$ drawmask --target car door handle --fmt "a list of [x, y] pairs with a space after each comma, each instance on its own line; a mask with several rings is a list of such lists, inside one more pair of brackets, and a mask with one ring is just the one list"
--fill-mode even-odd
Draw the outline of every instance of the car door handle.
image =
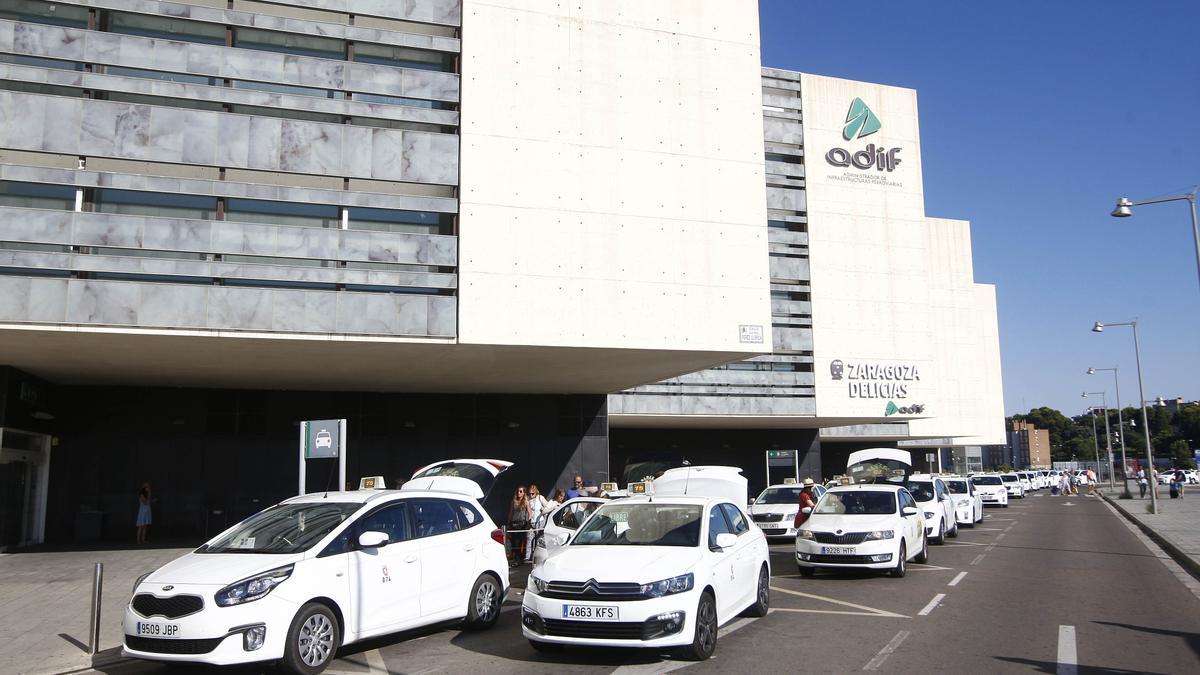
[[417, 561], [418, 560], [418, 556], [414, 555], [410, 555], [404, 558], [404, 562], [408, 563], [412, 563]]
[[471, 551], [475, 549], [475, 545], [473, 544], [466, 544], [462, 547], [464, 551]]

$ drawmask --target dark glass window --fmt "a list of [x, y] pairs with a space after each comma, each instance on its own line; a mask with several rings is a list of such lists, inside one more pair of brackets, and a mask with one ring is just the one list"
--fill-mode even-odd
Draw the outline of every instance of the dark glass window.
[[482, 523], [484, 519], [481, 513], [473, 506], [465, 502], [451, 502], [457, 511], [459, 522], [459, 529], [468, 529]]
[[405, 68], [431, 70], [446, 72], [454, 72], [454, 55], [446, 53], [365, 43], [356, 43], [355, 48], [354, 61], [359, 62]]
[[25, 22], [46, 24], [87, 29], [88, 24], [88, 10], [84, 7], [45, 2], [38, 0], [6, 0], [0, 7], [0, 19], [6, 19]]
[[355, 529], [359, 533], [373, 531], [382, 532], [388, 535], [388, 542], [393, 543], [408, 540], [410, 536], [409, 517], [408, 509], [404, 501], [396, 504], [387, 506], [363, 518]]
[[428, 212], [350, 207], [348, 216], [350, 229], [396, 232], [409, 232], [433, 234], [450, 234], [452, 230], [452, 214]]
[[737, 507], [731, 504], [726, 503], [720, 505], [732, 527], [735, 534], [740, 535], [748, 530], [748, 525], [744, 515]]
[[225, 219], [231, 221], [328, 228], [340, 228], [340, 210], [338, 206], [331, 205], [245, 199], [228, 199], [226, 203]]
[[0, 206], [53, 209], [64, 210], [74, 210], [76, 188], [72, 186], [55, 185], [9, 181], [0, 181]]
[[234, 47], [321, 58], [344, 60], [346, 49], [345, 42], [341, 40], [315, 36], [276, 32], [240, 27], [234, 30]]
[[[205, 85], [215, 85], [215, 79], [207, 76], [183, 73], [169, 72], [114, 66], [105, 66], [104, 72], [109, 75], [150, 79]], [[180, 106], [180, 102], [174, 101], [165, 105]], [[111, 93], [108, 97], [113, 100], [119, 100]], [[161, 101], [156, 105], [164, 105]]]
[[83, 63], [13, 54], [0, 54], [0, 63], [12, 63], [18, 65], [25, 65], [64, 70], [83, 71]]
[[122, 190], [105, 188], [96, 190], [95, 207], [96, 212], [196, 219], [214, 219], [216, 214], [216, 198], [196, 195], [176, 194]]
[[709, 516], [709, 544], [710, 548], [716, 547], [716, 539], [719, 534], [726, 533], [735, 534], [734, 530], [728, 521], [719, 505], [711, 508]]
[[458, 518], [454, 509], [448, 501], [439, 499], [414, 499], [409, 502], [412, 508], [416, 537], [427, 537], [455, 532], [458, 528]]
[[109, 31], [115, 33], [170, 40], [225, 46], [225, 26], [189, 20], [112, 11], [109, 15]]

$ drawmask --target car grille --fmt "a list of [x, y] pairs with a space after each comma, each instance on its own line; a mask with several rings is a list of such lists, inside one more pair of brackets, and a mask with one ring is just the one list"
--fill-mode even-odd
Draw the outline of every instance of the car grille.
[[786, 529], [762, 529], [764, 535], [768, 536], [772, 536], [785, 535], [788, 530]]
[[640, 584], [620, 582], [597, 582], [593, 579], [585, 582], [549, 581], [546, 590], [538, 594], [544, 598], [576, 600], [582, 599], [595, 600], [638, 600], [645, 599], [642, 593]]
[[220, 644], [224, 637], [205, 639], [173, 639], [155, 638], [125, 635], [125, 643], [127, 648], [138, 651], [163, 654], [203, 654], [211, 652]]
[[168, 619], [175, 619], [192, 614], [201, 610], [204, 606], [203, 599], [196, 595], [179, 595], [163, 598], [143, 593], [135, 596], [131, 604], [133, 609], [142, 616], [147, 617], [161, 616]]
[[784, 518], [784, 514], [780, 513], [767, 513], [765, 514], [756, 514], [752, 515], [752, 519], [756, 522], [779, 522]]
[[857, 555], [840, 555], [818, 554], [812, 554], [808, 562], [819, 563], [846, 564], [865, 564], [872, 563], [871, 556]]
[[[642, 622], [602, 622], [576, 621], [556, 619], [544, 619], [546, 635], [560, 637], [591, 638], [595, 639], [642, 640], [646, 624]], [[661, 628], [656, 628], [655, 632], [660, 632]]]
[[828, 532], [814, 532], [814, 537], [819, 543], [830, 544], [859, 544], [866, 540], [867, 533], [857, 532], [859, 533], [847, 533], [840, 535]]

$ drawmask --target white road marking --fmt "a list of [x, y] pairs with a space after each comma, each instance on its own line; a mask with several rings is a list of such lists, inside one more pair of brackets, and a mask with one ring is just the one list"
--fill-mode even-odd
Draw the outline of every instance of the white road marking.
[[909, 571], [952, 571], [954, 568], [945, 567], [927, 564], [909, 563], [908, 568]]
[[955, 543], [948, 543], [941, 545], [944, 547], [964, 547], [983, 546], [987, 545], [983, 543], [973, 542], [964, 542], [960, 541]]
[[989, 528], [977, 527], [976, 526], [975, 531], [1001, 531], [1001, 528]]
[[985, 555], [986, 554], [980, 554], [970, 563], [968, 563], [972, 566], [976, 565], [984, 559]]
[[[696, 664], [689, 662], [679, 662], [667, 661], [638, 664], [624, 665], [613, 670], [611, 675], [656, 675], [686, 668]], [[718, 638], [722, 638], [756, 621], [761, 617], [753, 618], [745, 617], [737, 620], [719, 629]], [[779, 610], [769, 609], [768, 614]]]
[[967, 575], [967, 571], [962, 571], [951, 580], [947, 585], [951, 587], [957, 586], [960, 581]]
[[1000, 533], [1002, 534], [996, 536], [995, 541], [997, 541], [997, 542], [1001, 540], [1005, 537], [1007, 533], [1006, 532], [1004, 533]]
[[861, 614], [899, 618], [910, 618], [905, 615], [865, 606], [831, 598], [772, 586], [772, 590], [792, 595], [818, 600], [859, 610], [862, 612], [835, 612], [831, 610], [817, 610], [776, 608], [771, 611], [785, 611], [819, 613], [838, 613]]
[[945, 596], [945, 593], [939, 593], [921, 610], [918, 612], [918, 616], [926, 616], [933, 611]]
[[1078, 670], [1075, 627], [1068, 625], [1060, 625], [1058, 634], [1057, 661], [1057, 675], [1077, 675]]
[[890, 654], [895, 652], [900, 645], [911, 633], [903, 630], [896, 634], [891, 641], [880, 650], [873, 659], [866, 664], [862, 669], [866, 671], [872, 671], [876, 670], [880, 667]]

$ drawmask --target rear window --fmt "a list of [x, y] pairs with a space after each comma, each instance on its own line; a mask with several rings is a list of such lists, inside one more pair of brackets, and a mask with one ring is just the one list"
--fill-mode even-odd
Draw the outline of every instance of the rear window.
[[1013, 475], [1003, 475], [1000, 479], [1004, 482], [1018, 482], [1017, 476]]
[[1003, 483], [998, 476], [977, 476], [972, 478], [973, 485], [1000, 485]]
[[951, 492], [955, 494], [968, 494], [968, 487], [966, 481], [947, 481], [946, 484]]

